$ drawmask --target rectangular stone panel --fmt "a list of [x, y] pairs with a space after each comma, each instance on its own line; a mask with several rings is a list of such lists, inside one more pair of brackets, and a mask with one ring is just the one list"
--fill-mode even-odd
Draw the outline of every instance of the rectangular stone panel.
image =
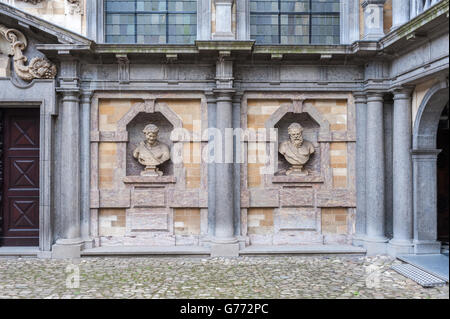
[[275, 227], [276, 231], [291, 230], [317, 230], [316, 211], [312, 209], [280, 209], [276, 215], [275, 222]]
[[127, 220], [128, 218], [127, 226], [129, 227], [128, 231], [134, 232], [157, 231], [169, 231], [169, 215], [167, 210], [163, 209], [144, 209], [131, 209], [127, 211]]
[[134, 189], [132, 193], [132, 207], [166, 207], [166, 198], [165, 194], [166, 192], [164, 188], [141, 188], [137, 189]]
[[355, 191], [344, 189], [336, 189], [334, 190], [325, 190], [317, 192], [317, 207], [356, 207], [356, 196]]
[[199, 191], [197, 190], [181, 190], [173, 189], [169, 191], [168, 196], [169, 207], [185, 208], [194, 207], [199, 207]]
[[119, 189], [117, 190], [101, 190], [100, 193], [100, 207], [103, 208], [129, 208], [130, 206], [130, 190], [124, 189]]
[[281, 207], [296, 207], [309, 206], [313, 206], [314, 195], [314, 191], [310, 188], [303, 188], [285, 187], [280, 192], [280, 201]]
[[251, 189], [250, 192], [250, 207], [278, 207], [279, 205], [279, 190], [277, 189]]

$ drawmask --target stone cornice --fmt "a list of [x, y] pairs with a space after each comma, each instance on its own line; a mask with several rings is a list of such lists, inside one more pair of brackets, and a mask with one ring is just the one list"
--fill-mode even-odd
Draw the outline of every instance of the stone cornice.
[[446, 19], [448, 23], [449, 0], [443, 0], [424, 12], [400, 27], [391, 32], [381, 39], [378, 43], [379, 49], [382, 50], [387, 49], [388, 47], [405, 38], [427, 24], [431, 22], [439, 17], [446, 15]]

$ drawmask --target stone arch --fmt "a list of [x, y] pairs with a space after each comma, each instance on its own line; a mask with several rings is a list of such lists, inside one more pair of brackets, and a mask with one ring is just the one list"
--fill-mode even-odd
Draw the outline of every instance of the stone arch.
[[439, 120], [439, 118], [443, 110], [449, 99], [448, 86], [448, 81], [441, 81], [432, 87], [426, 94], [421, 103], [417, 113], [413, 128], [413, 149], [436, 149], [436, 137]]
[[415, 253], [419, 254], [440, 253], [440, 244], [437, 240], [437, 158], [440, 151], [436, 149], [436, 142], [440, 115], [449, 100], [448, 85], [448, 81], [441, 81], [432, 87], [426, 94], [419, 108], [413, 127], [413, 147], [412, 151], [413, 169], [413, 201], [414, 223], [414, 247]]

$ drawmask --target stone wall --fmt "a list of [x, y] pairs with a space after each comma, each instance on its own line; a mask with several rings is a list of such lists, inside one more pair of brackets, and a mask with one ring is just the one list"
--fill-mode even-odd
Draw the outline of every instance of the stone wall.
[[[271, 138], [264, 139], [265, 143], [257, 142], [249, 137], [245, 144], [247, 163], [243, 164], [241, 170], [241, 196], [243, 235], [247, 237], [250, 244], [280, 245], [286, 244], [331, 243], [350, 243], [354, 231], [355, 183], [354, 159], [355, 155], [354, 107], [353, 96], [345, 94], [249, 94], [244, 95], [241, 108], [242, 127], [255, 130], [273, 127], [278, 129], [278, 137], [274, 144]], [[306, 166], [309, 172], [308, 176], [286, 176], [284, 160], [278, 153], [278, 144], [287, 138], [287, 126], [296, 120], [304, 127], [304, 138], [313, 143], [316, 151]], [[277, 161], [274, 173], [267, 170], [271, 165], [260, 161], [265, 155]]]
[[[207, 227], [207, 174], [206, 166], [201, 161], [201, 151], [206, 144], [200, 140], [202, 127], [206, 127], [207, 117], [206, 104], [202, 95], [186, 94], [140, 95], [131, 95], [127, 98], [120, 94], [97, 94], [94, 98], [91, 116], [91, 229], [97, 246], [122, 245], [199, 245]], [[158, 139], [172, 149], [172, 160], [160, 166], [163, 176], [159, 177], [148, 177], [139, 175], [143, 168], [132, 156], [132, 152], [144, 137], [142, 130], [146, 124], [155, 124], [160, 128]], [[182, 134], [171, 134], [175, 129], [183, 129]], [[177, 163], [176, 156], [181, 156], [181, 161]]]

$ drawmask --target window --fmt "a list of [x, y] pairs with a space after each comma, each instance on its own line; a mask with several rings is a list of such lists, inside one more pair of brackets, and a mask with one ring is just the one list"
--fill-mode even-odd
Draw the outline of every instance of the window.
[[105, 39], [107, 43], [118, 43], [159, 44], [188, 44], [195, 42], [197, 25], [196, 19], [197, 1], [183, 0], [185, 1], [167, 0], [105, 0], [106, 19], [105, 32]]
[[340, 0], [250, 0], [250, 11], [251, 39], [255, 39], [257, 44], [340, 44]]

